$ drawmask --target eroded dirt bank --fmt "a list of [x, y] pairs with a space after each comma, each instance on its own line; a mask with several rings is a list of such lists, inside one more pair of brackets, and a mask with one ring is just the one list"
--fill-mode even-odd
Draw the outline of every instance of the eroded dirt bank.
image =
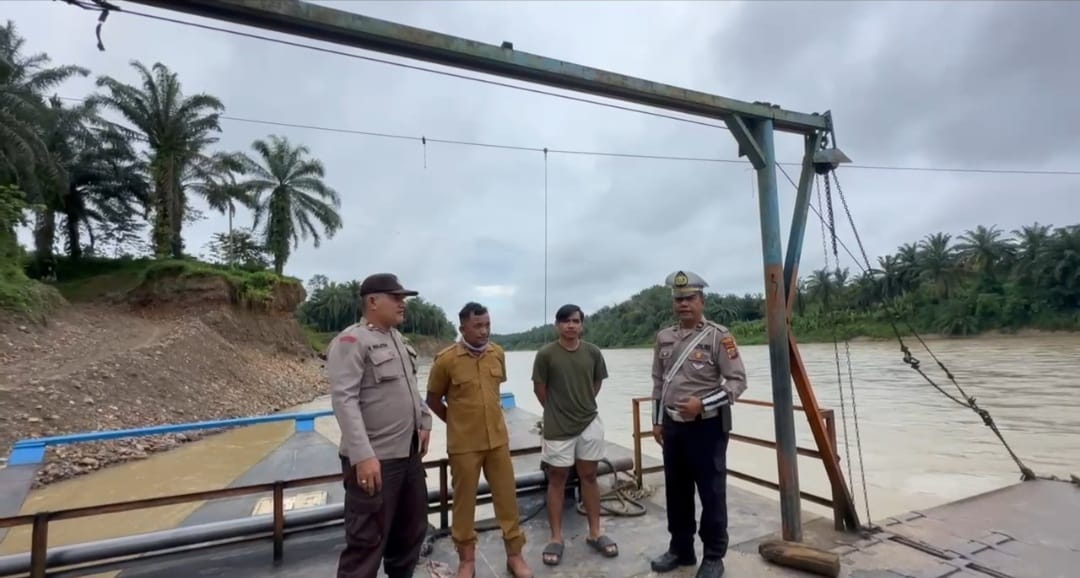
[[[269, 413], [310, 400], [326, 392], [321, 363], [306, 343], [304, 333], [289, 311], [298, 301], [294, 295], [269, 310], [255, 313], [203, 292], [197, 300], [168, 298], [160, 290], [109, 303], [74, 303], [60, 310], [43, 326], [0, 322], [0, 459], [6, 459], [13, 443], [20, 439], [86, 431], [120, 429], [179, 422], [219, 419]], [[198, 433], [64, 446], [49, 451], [37, 479], [39, 485], [69, 478], [119, 462], [139, 459], [209, 433]]]

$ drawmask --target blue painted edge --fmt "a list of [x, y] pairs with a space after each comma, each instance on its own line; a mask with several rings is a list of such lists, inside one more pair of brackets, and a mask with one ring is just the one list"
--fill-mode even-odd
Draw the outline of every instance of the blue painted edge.
[[[265, 423], [294, 420], [296, 432], [310, 432], [315, 430], [315, 419], [333, 415], [332, 409], [319, 411], [277, 414], [220, 420], [174, 424], [119, 430], [110, 430], [21, 440], [13, 444], [8, 462], [8, 466], [38, 464], [43, 461], [46, 448], [50, 446], [138, 437], [199, 430], [227, 428]], [[517, 407], [514, 393], [504, 392], [499, 395], [502, 409], [511, 409]]]
[[47, 446], [148, 436], [189, 431], [225, 428], [293, 420], [297, 431], [313, 431], [315, 418], [334, 415], [331, 409], [318, 411], [263, 415], [221, 420], [183, 423], [121, 430], [110, 430], [41, 438], [34, 438], [17, 441], [12, 447], [8, 466], [42, 463]]
[[516, 402], [514, 394], [509, 392], [505, 392], [500, 394], [500, 401], [502, 409], [511, 409], [516, 407]]

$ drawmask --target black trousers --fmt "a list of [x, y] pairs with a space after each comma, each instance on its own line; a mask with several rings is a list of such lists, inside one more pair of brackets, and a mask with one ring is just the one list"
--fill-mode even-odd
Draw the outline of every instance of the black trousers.
[[671, 536], [670, 551], [681, 556], [689, 556], [694, 554], [695, 513], [694, 489], [695, 485], [702, 504], [700, 534], [703, 544], [704, 558], [722, 559], [726, 554], [728, 546], [726, 487], [726, 454], [729, 437], [721, 416], [688, 422], [677, 422], [665, 413], [663, 424], [663, 451], [668, 529]]
[[427, 491], [425, 474], [418, 451], [418, 438], [414, 435], [413, 453], [407, 458], [381, 461], [382, 491], [370, 496], [359, 487], [355, 469], [346, 457], [341, 457], [345, 490], [344, 520], [346, 545], [339, 558], [337, 578], [376, 578], [381, 561], [388, 578], [402, 578], [411, 577], [418, 562], [427, 529]]

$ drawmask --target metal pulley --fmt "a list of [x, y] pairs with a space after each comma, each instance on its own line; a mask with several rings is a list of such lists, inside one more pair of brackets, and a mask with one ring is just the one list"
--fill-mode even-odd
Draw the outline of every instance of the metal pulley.
[[821, 141], [821, 148], [814, 152], [813, 161], [815, 172], [820, 175], [826, 174], [831, 171], [836, 169], [841, 163], [852, 163], [851, 159], [839, 149], [835, 145], [835, 137], [830, 147], [828, 136], [823, 135]]

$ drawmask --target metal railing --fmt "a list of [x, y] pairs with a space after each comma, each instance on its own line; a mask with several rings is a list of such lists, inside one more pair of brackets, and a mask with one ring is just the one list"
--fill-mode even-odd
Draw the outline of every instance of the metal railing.
[[[643, 438], [652, 436], [651, 430], [641, 430], [641, 406], [645, 402], [651, 413], [652, 397], [647, 397], [632, 398], [633, 410], [633, 428], [634, 476], [638, 487], [642, 487], [644, 474], [662, 471], [663, 465], [645, 467], [643, 463], [642, 444]], [[843, 518], [834, 488], [832, 498], [827, 498], [803, 491], [800, 492], [802, 499], [832, 509], [835, 527], [839, 530], [843, 528]], [[727, 474], [735, 478], [777, 491], [780, 487], [777, 483], [728, 468]], [[731, 432], [729, 439], [775, 450], [777, 446], [774, 441]], [[821, 416], [832, 447], [836, 448], [836, 433], [834, 415], [832, 409], [821, 409]], [[798, 447], [797, 454], [821, 460], [821, 452], [815, 449]], [[771, 402], [741, 398], [737, 403], [741, 405], [751, 405], [765, 407], [773, 407]], [[797, 404], [794, 409], [801, 411], [805, 409]]]
[[[89, 506], [56, 511], [44, 511], [0, 519], [0, 529], [31, 525], [30, 578], [46, 578], [49, 526], [51, 522], [217, 499], [238, 497], [264, 493], [272, 493], [273, 511], [272, 518], [273, 560], [279, 563], [283, 556], [285, 532], [285, 500], [284, 493], [287, 489], [342, 482], [343, 474], [339, 473], [296, 479], [249, 485]], [[423, 463], [425, 469], [439, 468], [438, 504], [429, 506], [429, 514], [440, 513], [440, 530], [449, 528], [450, 497], [448, 473], [449, 463], [448, 457]], [[541, 449], [538, 445], [510, 451], [512, 457], [539, 453]], [[478, 505], [490, 502], [489, 495], [477, 499]]]

